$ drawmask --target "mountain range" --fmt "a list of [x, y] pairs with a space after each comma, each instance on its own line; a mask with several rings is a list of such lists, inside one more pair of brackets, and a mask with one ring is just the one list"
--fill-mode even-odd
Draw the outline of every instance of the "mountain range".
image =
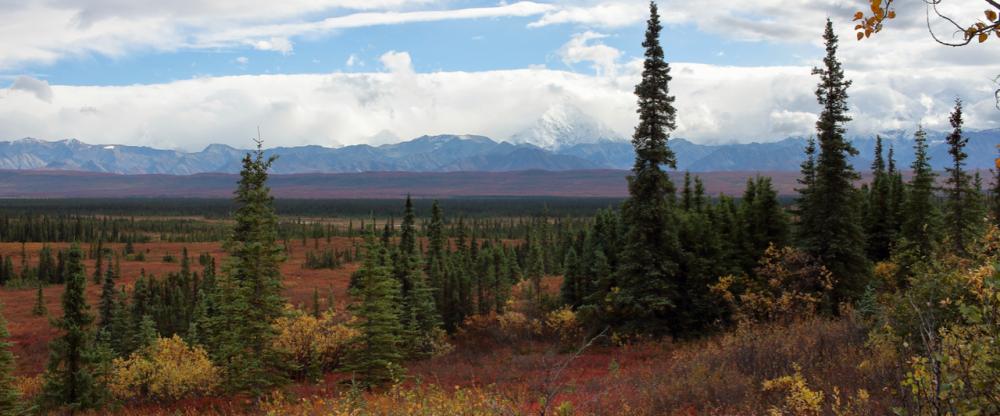
[[[275, 147], [266, 152], [279, 157], [272, 167], [275, 174], [377, 172], [449, 172], [472, 171], [494, 172], [536, 170], [558, 171], [631, 168], [634, 157], [631, 143], [575, 107], [554, 105], [530, 127], [504, 141], [476, 135], [446, 135], [424, 136], [400, 143], [377, 146], [359, 145], [331, 148], [319, 146]], [[187, 175], [203, 173], [236, 173], [247, 150], [220, 144], [212, 144], [197, 152], [157, 149], [151, 147], [104, 144], [87, 144], [75, 139], [52, 141], [25, 138], [11, 141], [0, 141], [0, 170], [65, 170], [125, 174], [158, 174]], [[790, 137], [782, 140], [762, 143], [700, 144], [681, 138], [670, 139], [669, 145], [676, 155], [677, 170], [694, 172], [777, 171], [797, 171], [804, 158], [805, 137]], [[968, 169], [985, 169], [993, 167], [1000, 139], [1000, 129], [964, 132], [969, 141], [966, 149]], [[894, 130], [882, 133], [886, 149], [893, 147], [897, 165], [905, 171], [913, 160], [913, 132]], [[935, 169], [944, 169], [950, 160], [943, 132], [928, 131], [930, 162]], [[854, 136], [849, 138], [859, 153], [850, 160], [858, 171], [865, 171], [870, 166], [875, 140], [870, 136]]]

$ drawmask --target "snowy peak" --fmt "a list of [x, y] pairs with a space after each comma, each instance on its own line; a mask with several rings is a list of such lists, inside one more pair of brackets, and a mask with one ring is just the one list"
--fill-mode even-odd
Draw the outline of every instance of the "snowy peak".
[[551, 107], [529, 128], [512, 136], [509, 141], [516, 144], [531, 144], [545, 149], [554, 151], [582, 144], [588, 144], [611, 141], [615, 142], [624, 140], [619, 134], [577, 107], [566, 103], [561, 103]]

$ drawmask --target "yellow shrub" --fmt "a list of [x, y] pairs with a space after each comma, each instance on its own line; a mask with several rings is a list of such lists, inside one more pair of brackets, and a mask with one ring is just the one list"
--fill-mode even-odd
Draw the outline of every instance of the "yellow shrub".
[[15, 378], [15, 388], [20, 392], [22, 399], [29, 399], [35, 397], [41, 392], [44, 382], [43, 376], [40, 374], [35, 376], [23, 376]]
[[735, 318], [743, 323], [772, 322], [787, 322], [811, 315], [824, 306], [830, 307], [829, 296], [834, 284], [834, 277], [829, 271], [807, 254], [790, 247], [778, 248], [772, 245], [766, 250], [752, 276], [724, 276], [710, 289], [729, 305]]
[[127, 359], [118, 358], [113, 361], [113, 368], [108, 387], [114, 396], [123, 400], [135, 399], [176, 400], [193, 395], [210, 393], [220, 382], [218, 370], [209, 359], [205, 350], [200, 347], [190, 347], [177, 335], [170, 338], [159, 338], [155, 343], [144, 350], [133, 354]]
[[769, 412], [772, 416], [792, 415], [797, 416], [805, 416], [820, 415], [822, 412], [823, 392], [811, 390], [801, 373], [800, 368], [796, 363], [794, 374], [764, 381], [763, 386], [764, 391], [782, 391], [786, 394], [781, 405], [772, 407]]
[[569, 346], [579, 341], [582, 335], [582, 328], [573, 310], [567, 306], [548, 313], [545, 318], [545, 328], [550, 333], [558, 337], [560, 342], [563, 346]]
[[297, 369], [298, 376], [304, 376], [311, 372], [319, 372], [336, 368], [353, 343], [354, 338], [359, 334], [357, 330], [343, 323], [336, 323], [334, 312], [326, 312], [319, 318], [296, 311], [276, 320], [274, 326], [277, 331], [277, 335], [273, 342], [274, 349], [286, 357], [286, 362], [293, 364]]

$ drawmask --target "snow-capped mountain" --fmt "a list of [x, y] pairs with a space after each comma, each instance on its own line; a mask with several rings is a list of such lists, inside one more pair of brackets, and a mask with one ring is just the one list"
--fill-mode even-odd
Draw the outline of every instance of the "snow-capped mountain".
[[567, 103], [560, 103], [547, 109], [537, 121], [530, 127], [512, 136], [509, 141], [516, 144], [531, 144], [547, 150], [557, 151], [578, 145], [605, 142], [621, 142], [626, 141], [623, 137], [577, 107]]

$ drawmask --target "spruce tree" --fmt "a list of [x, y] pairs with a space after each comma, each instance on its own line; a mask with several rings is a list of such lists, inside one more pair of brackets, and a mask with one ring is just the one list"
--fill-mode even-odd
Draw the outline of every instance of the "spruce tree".
[[47, 313], [47, 309], [45, 305], [44, 295], [43, 290], [43, 285], [40, 280], [37, 284], [36, 297], [35, 302], [32, 309], [32, 314], [35, 316], [43, 316]]
[[12, 416], [22, 414], [22, 410], [20, 402], [20, 392], [16, 385], [16, 379], [14, 375], [15, 367], [15, 358], [10, 349], [12, 345], [9, 339], [10, 335], [7, 328], [7, 321], [1, 313], [0, 316], [0, 416]]
[[99, 328], [103, 330], [108, 330], [113, 320], [113, 315], [115, 311], [116, 292], [114, 281], [114, 270], [110, 268], [106, 271], [105, 275], [100, 298], [99, 309]]
[[937, 239], [938, 215], [934, 200], [935, 174], [931, 167], [929, 157], [927, 153], [928, 146], [925, 133], [922, 128], [918, 128], [914, 140], [915, 159], [911, 166], [913, 176], [907, 187], [907, 193], [904, 206], [901, 232], [904, 248], [919, 258], [924, 258], [932, 253]]
[[861, 294], [867, 284], [867, 279], [870, 273], [868, 260], [864, 254], [865, 240], [859, 217], [859, 193], [853, 186], [853, 181], [859, 177], [847, 159], [857, 154], [856, 149], [844, 139], [844, 124], [852, 119], [848, 116], [847, 93], [852, 81], [846, 79], [841, 64], [837, 58], [838, 38], [834, 33], [832, 22], [828, 19], [824, 35], [826, 54], [821, 68], [814, 68], [813, 73], [821, 77], [816, 91], [817, 101], [823, 107], [816, 125], [817, 133], [818, 153], [815, 160], [815, 176], [807, 197], [809, 204], [801, 208], [810, 211], [801, 225], [802, 244], [804, 249], [823, 263], [831, 272], [837, 281], [833, 292], [834, 304], [851, 301]]
[[634, 90], [638, 98], [639, 123], [632, 138], [636, 159], [628, 180], [629, 197], [621, 207], [625, 233], [617, 279], [618, 287], [605, 310], [605, 323], [620, 327], [627, 331], [660, 334], [668, 333], [675, 329], [671, 325], [674, 321], [679, 267], [676, 261], [679, 249], [673, 204], [675, 188], [664, 168], [676, 168], [675, 156], [667, 144], [671, 132], [676, 129], [674, 99], [669, 92], [670, 68], [665, 59], [659, 38], [662, 27], [656, 4], [651, 2], [644, 43], [645, 58], [641, 81]]
[[244, 156], [235, 201], [238, 207], [234, 213], [235, 225], [225, 247], [229, 254], [222, 274], [217, 280], [219, 310], [214, 327], [222, 332], [213, 348], [213, 359], [222, 368], [227, 387], [233, 390], [260, 393], [265, 389], [284, 382], [280, 372], [272, 370], [281, 363], [271, 347], [271, 341], [276, 335], [272, 322], [282, 315], [285, 300], [282, 296], [282, 284], [279, 266], [284, 260], [284, 249], [278, 244], [277, 227], [278, 222], [267, 182], [268, 171], [276, 157], [265, 158], [261, 142], [257, 140], [257, 150]]
[[360, 347], [352, 351], [347, 361], [346, 370], [354, 374], [355, 381], [366, 387], [374, 387], [398, 380], [404, 375], [401, 333], [404, 331], [400, 322], [399, 283], [391, 276], [391, 270], [387, 267], [388, 253], [384, 246], [374, 237], [374, 225], [372, 231], [367, 238], [364, 263], [358, 271], [359, 284], [355, 291], [355, 297], [359, 303], [354, 306], [354, 314], [358, 319], [356, 326], [360, 334], [358, 340]]
[[872, 171], [872, 180], [867, 201], [868, 209], [865, 218], [865, 232], [867, 239], [866, 249], [868, 257], [875, 261], [882, 261], [889, 257], [892, 243], [895, 239], [895, 231], [893, 225], [894, 219], [891, 205], [892, 191], [892, 180], [887, 171], [885, 161], [883, 157], [883, 144], [881, 136], [876, 136], [876, 143], [874, 151], [874, 159], [871, 167]]
[[[995, 167], [991, 171], [993, 178], [992, 188], [990, 192], [989, 205], [989, 209], [993, 225], [1000, 227], [1000, 157], [998, 157], [995, 163]], [[1000, 150], [1000, 146], [998, 146], [998, 150]]]
[[90, 312], [85, 297], [86, 277], [83, 264], [83, 253], [78, 245], [74, 244], [69, 253], [65, 290], [62, 296], [63, 316], [52, 324], [63, 333], [49, 344], [51, 353], [45, 374], [41, 402], [48, 408], [62, 407], [71, 412], [101, 406], [105, 397], [105, 393], [96, 376], [102, 363], [96, 362], [92, 353], [97, 347], [92, 326], [94, 319]]
[[888, 151], [887, 166], [887, 173], [890, 195], [888, 203], [889, 209], [890, 230], [897, 240], [901, 229], [903, 218], [903, 207], [905, 200], [906, 189], [902, 174], [896, 167], [896, 163], [894, 155], [894, 148], [891, 144]]
[[779, 202], [777, 192], [774, 188], [770, 177], [757, 176], [748, 180], [747, 188], [741, 203], [741, 213], [740, 218], [746, 229], [744, 236], [747, 244], [747, 251], [744, 255], [744, 270], [748, 272], [771, 244], [781, 248], [789, 243], [789, 227], [786, 215]]
[[978, 227], [977, 208], [978, 200], [976, 191], [972, 186], [970, 175], [965, 170], [965, 160], [968, 156], [964, 150], [969, 138], [963, 136], [962, 128], [963, 120], [962, 101], [956, 98], [954, 109], [949, 118], [953, 131], [947, 136], [948, 152], [951, 157], [951, 165], [946, 169], [947, 175], [947, 208], [945, 218], [948, 239], [951, 244], [953, 252], [958, 255], [967, 255], [967, 246], [975, 236]]

